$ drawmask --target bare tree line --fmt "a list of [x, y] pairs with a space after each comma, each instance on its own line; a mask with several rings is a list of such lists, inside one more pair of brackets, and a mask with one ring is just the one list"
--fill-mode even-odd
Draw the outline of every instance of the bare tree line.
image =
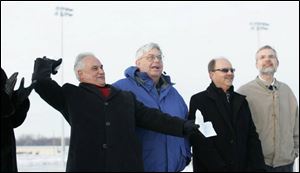
[[[51, 145], [53, 146], [57, 146], [61, 145], [61, 138], [59, 137], [51, 137], [37, 136], [37, 137], [30, 135], [23, 135], [18, 138], [17, 137], [16, 144], [18, 146], [47, 146]], [[69, 145], [69, 137], [66, 137], [65, 140], [65, 145]]]

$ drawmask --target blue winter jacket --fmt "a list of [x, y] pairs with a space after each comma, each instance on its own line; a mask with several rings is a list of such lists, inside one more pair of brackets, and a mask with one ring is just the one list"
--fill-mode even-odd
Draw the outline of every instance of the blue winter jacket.
[[[152, 79], [145, 73], [139, 72], [136, 67], [130, 67], [124, 71], [126, 78], [119, 80], [112, 85], [123, 90], [132, 92], [136, 95], [137, 99], [149, 107], [158, 109], [173, 116], [179, 117], [183, 119], [187, 119], [188, 109], [183, 99], [174, 87], [173, 87], [169, 76], [162, 75], [160, 80], [162, 84], [159, 95]], [[136, 127], [136, 132], [142, 144], [144, 165], [144, 170], [148, 172], [154, 171], [167, 172], [178, 172], [183, 170], [190, 161], [191, 156], [190, 145], [186, 139], [168, 135]]]

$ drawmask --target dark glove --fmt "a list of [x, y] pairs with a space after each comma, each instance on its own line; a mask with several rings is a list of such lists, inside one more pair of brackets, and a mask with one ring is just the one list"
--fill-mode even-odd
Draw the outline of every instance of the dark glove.
[[50, 59], [45, 56], [42, 58], [37, 58], [35, 61], [34, 67], [34, 71], [32, 77], [32, 81], [34, 81], [38, 79], [46, 78], [50, 78], [50, 74], [56, 74], [60, 64], [62, 63], [62, 59], [56, 60], [58, 61]]
[[57, 72], [57, 71], [59, 68], [62, 62], [62, 58], [61, 58], [57, 60], [53, 60], [49, 59], [44, 56], [43, 59], [45, 58], [46, 59], [50, 60], [52, 63], [52, 74], [54, 74], [54, 76]]
[[15, 85], [17, 80], [18, 72], [13, 73], [7, 80], [6, 80], [4, 89], [5, 93], [9, 96], [9, 99], [11, 99], [14, 89]]
[[185, 121], [183, 129], [183, 134], [185, 137], [189, 137], [193, 134], [199, 132], [198, 128], [200, 127], [197, 123], [196, 125], [194, 120], [188, 120], [186, 121]]
[[27, 99], [31, 92], [34, 87], [34, 83], [30, 83], [32, 84], [28, 87], [24, 88], [24, 77], [23, 77], [20, 83], [20, 85], [18, 89], [18, 90], [15, 91], [14, 97], [14, 101], [17, 106], [20, 105]]

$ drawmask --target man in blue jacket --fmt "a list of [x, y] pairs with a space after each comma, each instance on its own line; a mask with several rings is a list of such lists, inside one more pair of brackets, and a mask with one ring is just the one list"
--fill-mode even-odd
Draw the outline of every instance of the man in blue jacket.
[[[149, 43], [138, 49], [136, 53], [136, 66], [129, 67], [125, 71], [126, 78], [120, 80], [112, 85], [123, 90], [130, 91], [134, 93], [139, 101], [143, 103], [148, 107], [155, 108], [160, 110], [173, 116], [177, 116], [183, 119], [187, 119], [188, 110], [186, 104], [181, 96], [173, 86], [171, 82], [170, 77], [162, 74], [163, 70], [162, 52], [158, 44], [154, 43]], [[144, 170], [151, 172], [155, 171], [166, 172], [173, 172], [182, 171], [190, 161], [191, 154], [190, 151], [190, 145], [186, 139], [168, 135], [141, 128], [136, 128], [136, 132], [141, 142], [142, 142], [143, 152]]]

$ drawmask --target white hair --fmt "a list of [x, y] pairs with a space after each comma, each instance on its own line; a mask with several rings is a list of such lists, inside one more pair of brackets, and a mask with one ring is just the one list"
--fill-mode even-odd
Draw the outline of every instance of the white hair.
[[75, 74], [77, 79], [79, 80], [78, 70], [83, 69], [85, 64], [82, 62], [83, 59], [88, 56], [92, 56], [94, 57], [96, 56], [92, 53], [88, 52], [83, 52], [85, 53], [81, 53], [78, 55], [77, 56], [75, 60], [74, 69]]
[[162, 54], [162, 52], [158, 44], [156, 43], [151, 43], [153, 42], [149, 43], [145, 45], [144, 45], [138, 49], [136, 53], [136, 57], [134, 58], [138, 59], [145, 53], [153, 49], [158, 49], [161, 54]]

